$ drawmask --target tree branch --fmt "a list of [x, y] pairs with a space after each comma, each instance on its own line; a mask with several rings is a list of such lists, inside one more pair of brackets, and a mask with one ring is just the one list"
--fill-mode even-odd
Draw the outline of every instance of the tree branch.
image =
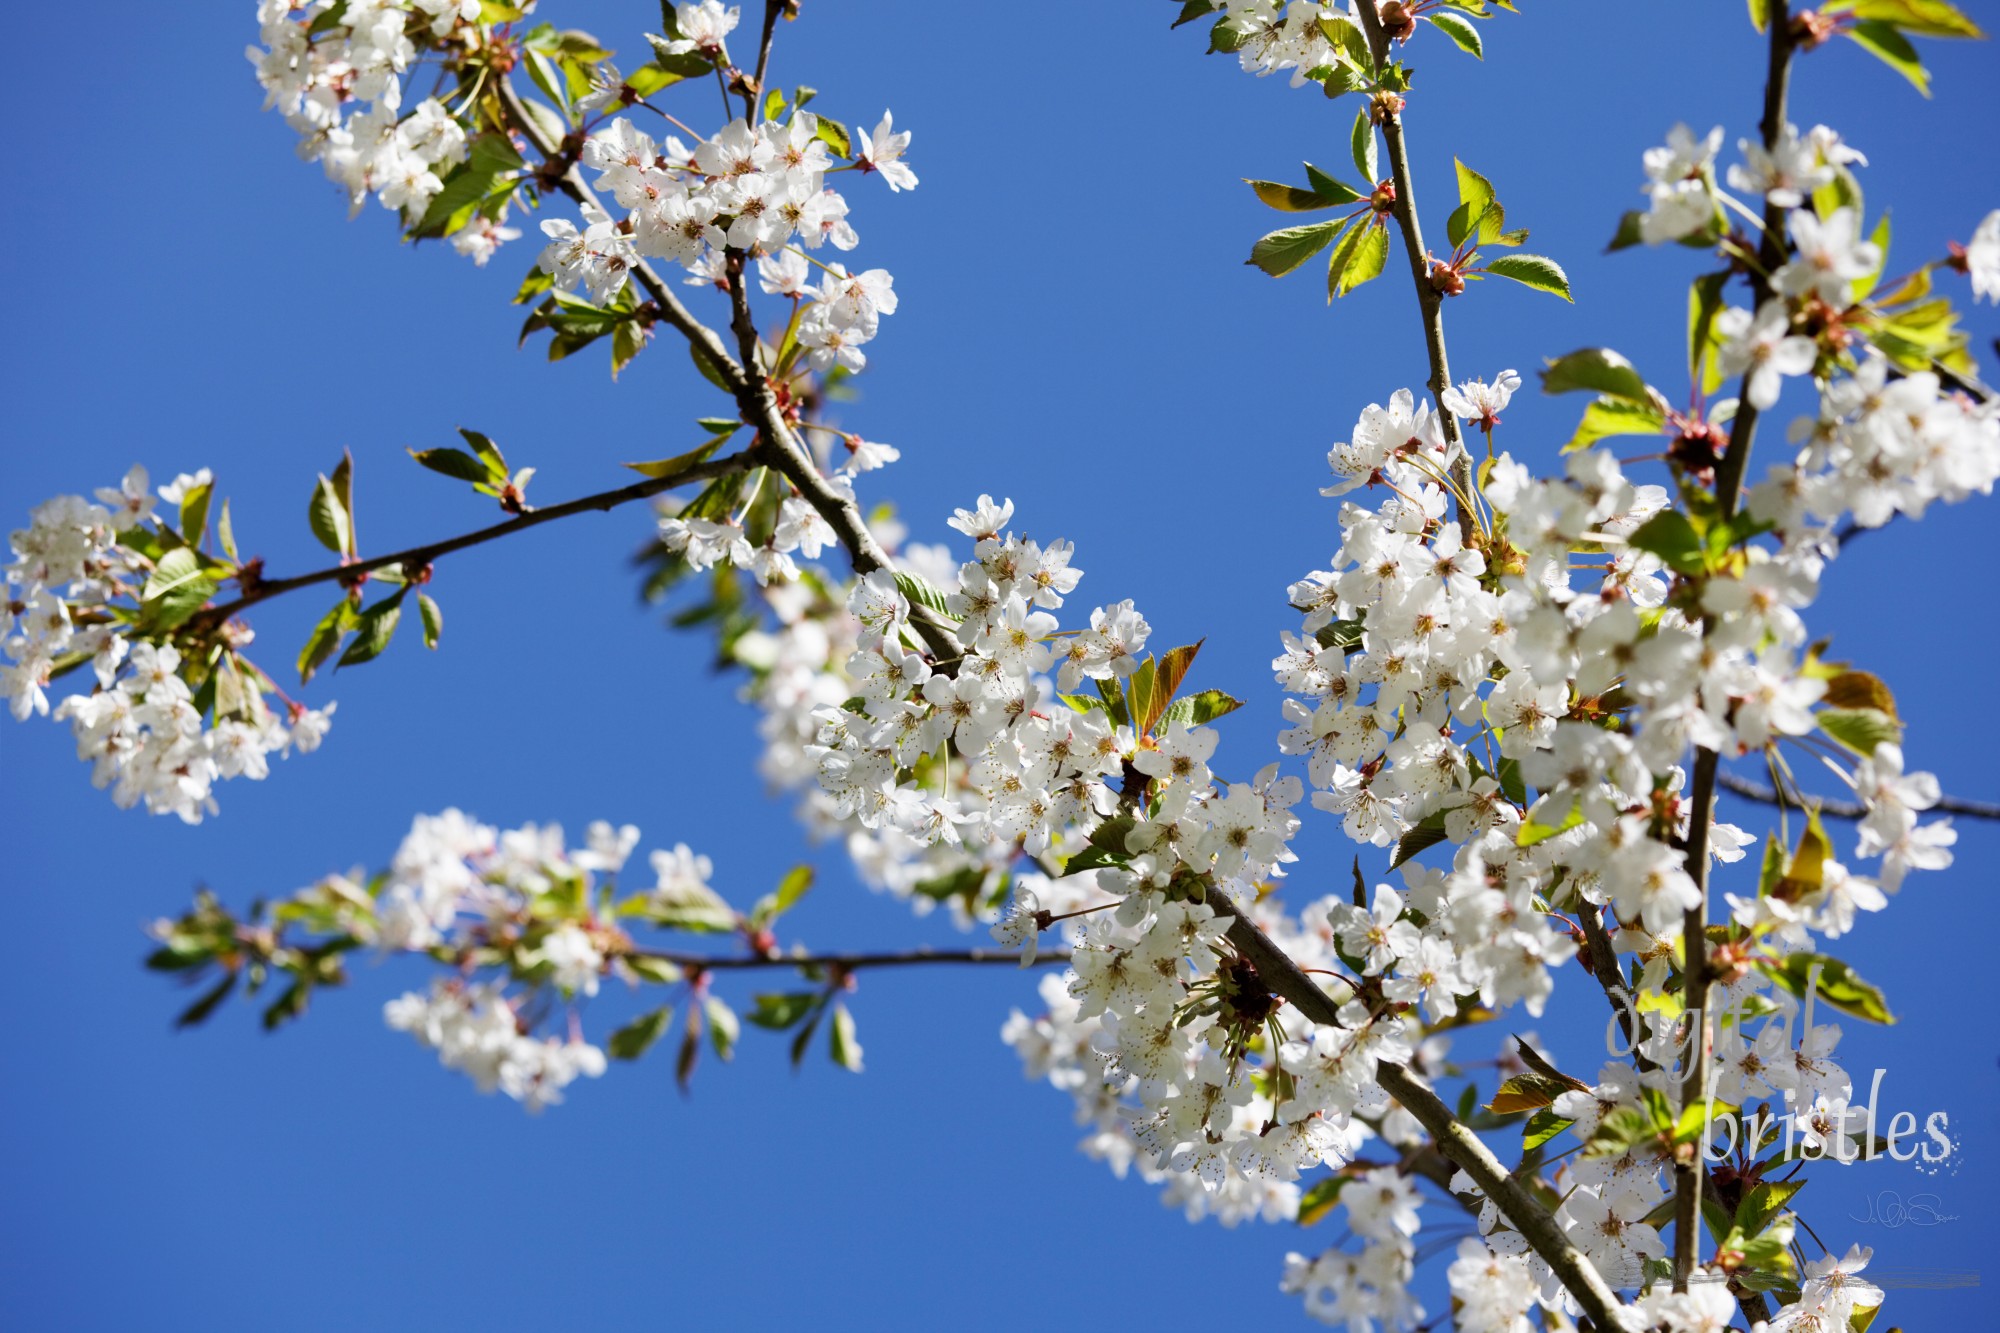
[[929, 964], [1037, 966], [1068, 965], [1071, 955], [1065, 950], [1039, 954], [1030, 962], [1023, 965], [1020, 952], [980, 949], [941, 951], [921, 948], [909, 951], [843, 954], [753, 956], [749, 957], [711, 957], [695, 954], [634, 950], [621, 955], [674, 964], [689, 971], [730, 971], [814, 967], [843, 971]]
[[[742, 280], [740, 254], [731, 267], [732, 321], [743, 363], [730, 356], [719, 335], [691, 315], [655, 271], [641, 259], [632, 264], [631, 272], [662, 311], [662, 320], [686, 336], [697, 355], [710, 362], [736, 401], [742, 418], [760, 433], [753, 450], [756, 461], [777, 470], [833, 529], [848, 552], [855, 573], [863, 577], [879, 569], [894, 570], [894, 562], [873, 535], [853, 498], [833, 486], [819, 471], [785, 419], [763, 370], [757, 364], [757, 338]], [[510, 121], [544, 155], [553, 158], [557, 152], [535, 126], [508, 80], [499, 81], [500, 96]], [[956, 641], [931, 617], [917, 607], [911, 617], [939, 662], [961, 655]], [[576, 202], [602, 208], [573, 163], [561, 177], [561, 188]]]
[[[1430, 372], [1429, 386], [1446, 443], [1457, 448], [1459, 455], [1452, 468], [1452, 479], [1463, 497], [1471, 496], [1473, 479], [1469, 454], [1465, 452], [1457, 418], [1442, 406], [1442, 396], [1451, 383], [1442, 318], [1442, 295], [1430, 284], [1429, 253], [1424, 244], [1414, 198], [1414, 189], [1400, 111], [1389, 111], [1376, 103], [1396, 194], [1393, 211], [1402, 235], [1421, 312]], [[1356, 6], [1378, 72], [1389, 65], [1390, 38], [1372, 0], [1366, 0]], [[1473, 535], [1476, 516], [1470, 511], [1468, 499], [1460, 498], [1455, 505], [1462, 538], [1469, 540]]]
[[[1690, 822], [1683, 865], [1700, 893], [1699, 903], [1685, 913], [1683, 925], [1684, 992], [1690, 1035], [1688, 1065], [1682, 1085], [1682, 1108], [1706, 1098], [1705, 1075], [1709, 1056], [1708, 995], [1711, 979], [1707, 945], [1709, 837], [1720, 756], [1709, 748], [1697, 751], [1690, 791]], [[1766, 151], [1775, 149], [1785, 133], [1792, 43], [1789, 0], [1768, 0], [1768, 62], [1761, 130]], [[1673, 1289], [1683, 1292], [1698, 1261], [1701, 1227], [1700, 1200], [1706, 1168], [1702, 1153], [1674, 1167], [1676, 1200]], [[1715, 469], [1716, 500], [1724, 517], [1735, 515], [1752, 445], [1758, 413], [1749, 400], [1749, 375], [1745, 373], [1727, 450]], [[1759, 260], [1766, 275], [1783, 261], [1785, 209], [1766, 200]], [[1771, 294], [1764, 275], [1753, 272], [1754, 305], [1760, 306]], [[1704, 638], [1713, 626], [1712, 617], [1703, 616]]]
[[780, 13], [786, 6], [788, 0], [766, 0], [764, 10], [759, 51], [754, 73], [751, 79], [753, 104], [750, 122], [754, 126], [760, 115], [765, 91], [764, 87], [776, 26]]
[[283, 579], [255, 581], [237, 600], [201, 611], [187, 622], [192, 628], [211, 629], [252, 605], [294, 590], [327, 582], [348, 582], [374, 570], [395, 566], [424, 566], [448, 554], [579, 513], [608, 510], [633, 501], [648, 498], [688, 482], [745, 470], [750, 466], [748, 450], [725, 458], [700, 461], [665, 477], [651, 478], [628, 486], [529, 511], [506, 521], [444, 540]]
[[[686, 336], [696, 355], [707, 362], [733, 393], [740, 394], [745, 384], [743, 369], [731, 358], [718, 335], [691, 315], [671, 286], [642, 258], [634, 260], [630, 272], [660, 311], [662, 321]], [[547, 159], [559, 159], [559, 145], [549, 141], [528, 112], [508, 77], [497, 79], [497, 94], [507, 122]], [[571, 162], [558, 182], [561, 190], [579, 204], [603, 209], [594, 192], [584, 180], [578, 165]]]
[[[1767, 804], [1783, 806], [1799, 806], [1800, 802], [1785, 799], [1773, 788], [1727, 772], [1718, 775], [1718, 786], [1742, 798]], [[1946, 795], [1940, 798], [1930, 809], [1934, 812], [2000, 821], [2000, 803], [1978, 802]], [[1862, 819], [1868, 814], [1867, 808], [1858, 802], [1826, 798], [1811, 798], [1821, 815], [1845, 819]]]
[[[1378, 1082], [1430, 1132], [1441, 1150], [1467, 1174], [1546, 1263], [1599, 1329], [1619, 1330], [1620, 1300], [1591, 1262], [1571, 1244], [1553, 1214], [1534, 1196], [1409, 1068], [1384, 1061], [1378, 1063]], [[1227, 938], [1252, 963], [1264, 984], [1314, 1022], [1337, 1026], [1339, 1004], [1316, 985], [1259, 927], [1216, 892], [1208, 899], [1218, 916], [1231, 916]]]

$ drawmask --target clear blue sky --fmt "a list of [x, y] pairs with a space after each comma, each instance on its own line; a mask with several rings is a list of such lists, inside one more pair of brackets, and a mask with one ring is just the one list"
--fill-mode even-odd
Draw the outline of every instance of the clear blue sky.
[[[642, 512], [576, 519], [442, 564], [445, 647], [429, 656], [412, 641], [314, 690], [341, 703], [326, 749], [222, 790], [223, 817], [197, 830], [111, 807], [55, 725], [0, 722], [9, 1093], [0, 1112], [0, 1325], [41, 1329], [717, 1327], [1302, 1324], [1276, 1283], [1285, 1251], [1330, 1242], [1329, 1228], [1192, 1226], [1074, 1152], [1066, 1097], [1024, 1080], [996, 1033], [1010, 1006], [1034, 1007], [1033, 979], [998, 971], [871, 976], [854, 999], [869, 1072], [787, 1071], [781, 1040], [751, 1031], [733, 1068], [706, 1066], [683, 1101], [665, 1059], [617, 1069], [538, 1121], [469, 1087], [381, 1023], [380, 1006], [416, 973], [373, 965], [276, 1038], [238, 1009], [192, 1035], [168, 1030], [182, 996], [140, 968], [141, 926], [207, 884], [236, 904], [389, 855], [414, 813], [458, 804], [492, 823], [609, 818], [708, 851], [731, 894], [751, 898], [809, 850], [786, 813], [760, 795], [750, 715], [706, 669], [707, 648], [638, 606], [626, 558], [646, 533]], [[877, 341], [850, 425], [905, 451], [868, 494], [895, 498], [923, 540], [980, 490], [1015, 497], [1023, 531], [1076, 539], [1086, 604], [1135, 596], [1166, 645], [1207, 635], [1201, 678], [1254, 702], [1225, 725], [1224, 754], [1263, 763], [1279, 724], [1269, 672], [1288, 582], [1325, 561], [1337, 539], [1322, 459], [1365, 404], [1423, 379], [1422, 344], [1400, 269], [1328, 313], [1311, 276], [1274, 283], [1241, 262], [1273, 219], [1237, 180], [1344, 161], [1352, 107], [1240, 75], [1160, 3], [1036, 6], [812, 3], [778, 48], [775, 79], [820, 87], [829, 113], [870, 125], [886, 103], [915, 135], [916, 194], [854, 190], [865, 263], [891, 268], [903, 306]], [[218, 470], [240, 541], [279, 574], [320, 563], [302, 519], [313, 474], [354, 450], [362, 541], [379, 550], [480, 525], [489, 514], [403, 456], [476, 425], [539, 472], [544, 501], [618, 484], [620, 461], [682, 451], [720, 399], [664, 341], [612, 385], [597, 350], [555, 367], [513, 345], [526, 242], [481, 272], [441, 248], [401, 249], [379, 210], [354, 221], [261, 101], [241, 48], [256, 35], [249, 0], [176, 6], [27, 7], [9, 25], [17, 56], [0, 96], [11, 143], [0, 264], [11, 313], [0, 377], [0, 525], [49, 494], [113, 484], [128, 466]], [[1677, 119], [1750, 131], [1762, 61], [1737, 0], [1692, 5], [1538, 6], [1488, 25], [1484, 67], [1427, 33], [1411, 51], [1418, 198], [1440, 225], [1454, 151], [1491, 178], [1537, 249], [1569, 267], [1577, 306], [1494, 283], [1449, 308], [1454, 367], [1469, 376], [1610, 342], [1672, 385], [1693, 258], [1680, 251], [1599, 255], [1639, 179], [1638, 155]], [[2000, 852], [1994, 830], [1965, 826], [1952, 872], [1918, 877], [1843, 949], [1904, 1017], [1886, 1033], [1852, 1024], [1841, 1053], [1860, 1079], [1882, 1064], [1891, 1108], [1948, 1111], [1965, 1153], [1958, 1174], [1934, 1180], [1887, 1162], [1822, 1175], [1799, 1201], [1829, 1240], [1874, 1242], [1882, 1265], [1976, 1268], [1991, 1251], [2000, 1045], [1984, 1022]], [[1897, 687], [1918, 765], [1964, 796], [2000, 797], [1985, 690], [1994, 653], [1990, 502], [1870, 537], [1842, 561], [1812, 624]], [[1800, 121], [1830, 120], [1871, 155], [1869, 198], [1895, 201], [1898, 262], [1936, 252], [1996, 204], [1995, 51], [1933, 44], [1934, 102], [1845, 47], [1809, 57], [1797, 82]], [[885, 946], [947, 939], [821, 855], [822, 884], [789, 922], [817, 946]], [[548, 0], [545, 15], [639, 51], [654, 6], [635, 0]], [[1516, 454], [1546, 465], [1580, 405], [1523, 395], [1503, 431]], [[1933, 1191], [1959, 1220], [1927, 1231], [1847, 1224], [1868, 1193]], [[1890, 1322], [1946, 1327], [1990, 1297], [1899, 1291]], [[314, 597], [266, 608], [254, 623], [282, 661], [325, 607]], [[1600, 1017], [1569, 976], [1584, 1022], [1544, 1026], [1569, 1065], [1594, 1068]], [[1317, 820], [1299, 888], [1344, 882], [1347, 849]], [[680, 103], [705, 122], [715, 99], [696, 87]], [[629, 1001], [614, 997], [591, 1016], [601, 1034]]]

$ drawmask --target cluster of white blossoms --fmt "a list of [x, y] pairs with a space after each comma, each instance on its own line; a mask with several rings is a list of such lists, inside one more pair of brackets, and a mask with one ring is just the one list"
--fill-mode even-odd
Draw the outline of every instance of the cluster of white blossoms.
[[566, 1002], [597, 995], [603, 977], [635, 978], [624, 958], [630, 942], [613, 917], [701, 913], [721, 923], [730, 919], [727, 907], [708, 884], [712, 865], [683, 845], [651, 853], [654, 885], [612, 911], [609, 892], [638, 842], [638, 828], [593, 822], [581, 847], [568, 847], [559, 826], [530, 824], [504, 832], [452, 810], [416, 818], [384, 877], [364, 887], [357, 876], [337, 876], [304, 895], [330, 907], [337, 928], [384, 951], [416, 952], [473, 966], [502, 966], [528, 989], [510, 995], [503, 980], [475, 982], [459, 977], [435, 982], [428, 993], [408, 993], [385, 1006], [385, 1021], [436, 1050], [444, 1066], [468, 1074], [483, 1093], [498, 1089], [533, 1111], [561, 1101], [561, 1089], [579, 1076], [595, 1077], [605, 1069], [604, 1053], [571, 1030], [563, 1037], [534, 1035], [534, 1016], [547, 1007], [532, 1002], [549, 987]]
[[232, 777], [265, 778], [271, 754], [315, 750], [327, 731], [335, 704], [318, 710], [288, 703], [282, 717], [266, 704], [262, 680], [232, 663], [208, 669], [210, 678], [226, 671], [234, 687], [228, 699], [197, 702], [182, 655], [170, 642], [133, 641], [130, 602], [140, 602], [158, 564], [120, 541], [146, 524], [160, 500], [175, 504], [213, 484], [208, 470], [181, 477], [154, 493], [144, 467], [133, 467], [117, 488], [99, 488], [96, 503], [74, 495], [56, 496], [33, 509], [29, 527], [9, 535], [14, 559], [5, 569], [5, 600], [0, 602], [0, 687], [16, 720], [51, 713], [49, 690], [57, 676], [89, 665], [94, 687], [56, 703], [53, 718], [71, 723], [80, 759], [92, 764], [92, 781], [122, 808], [138, 806], [195, 823], [218, 810], [213, 785]]
[[437, 1051], [441, 1064], [469, 1075], [481, 1092], [503, 1091], [533, 1114], [563, 1101], [562, 1089], [579, 1077], [597, 1077], [605, 1071], [607, 1061], [601, 1049], [582, 1040], [526, 1036], [514, 1005], [495, 983], [471, 984], [456, 980], [437, 980], [428, 994], [409, 993], [387, 1004], [384, 1017], [391, 1028], [409, 1033], [422, 1044]]
[[[583, 290], [600, 306], [621, 292], [635, 258], [658, 258], [680, 263], [698, 286], [722, 281], [725, 249], [758, 256], [761, 289], [800, 303], [795, 335], [815, 370], [860, 370], [867, 361], [860, 348], [877, 334], [880, 317], [897, 309], [892, 276], [880, 268], [852, 274], [841, 264], [809, 259], [805, 252], [827, 246], [846, 252], [859, 244], [844, 197], [824, 182], [834, 163], [817, 114], [794, 107], [785, 121], [733, 122], [691, 149], [675, 135], [657, 142], [625, 119], [617, 119], [591, 136], [582, 150], [582, 164], [600, 173], [595, 185], [629, 212], [621, 220], [587, 207], [582, 230], [567, 219], [546, 219], [541, 228], [550, 239], [539, 264], [563, 290]], [[914, 188], [917, 178], [902, 159], [911, 135], [896, 132], [887, 112], [874, 133], [857, 135], [856, 167], [880, 173], [893, 190]]]
[[[413, 32], [438, 40], [479, 19], [479, 0], [258, 0], [261, 44], [246, 51], [266, 92], [266, 109], [277, 108], [300, 137], [299, 156], [321, 163], [329, 178], [346, 189], [356, 213], [371, 195], [412, 224], [419, 220], [443, 188], [442, 176], [467, 157], [467, 136], [450, 109], [432, 97], [402, 115], [403, 79], [420, 56]], [[457, 247], [483, 264], [507, 231], [491, 223], [467, 230]]]

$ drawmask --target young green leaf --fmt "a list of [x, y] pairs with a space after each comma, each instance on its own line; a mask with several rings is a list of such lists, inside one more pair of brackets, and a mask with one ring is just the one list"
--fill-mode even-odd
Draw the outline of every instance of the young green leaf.
[[606, 1052], [612, 1059], [635, 1060], [641, 1057], [658, 1039], [670, 1024], [673, 1016], [674, 1008], [670, 1005], [646, 1013], [611, 1034], [606, 1043]]
[[1351, 146], [1353, 160], [1365, 181], [1372, 184], [1379, 179], [1377, 148], [1376, 138], [1368, 107], [1364, 106], [1358, 113], [1351, 134]]
[[1483, 271], [1494, 276], [1505, 277], [1534, 289], [1557, 295], [1566, 301], [1572, 301], [1568, 279], [1565, 272], [1555, 261], [1544, 256], [1523, 254], [1502, 256], [1485, 264]]
[[802, 1020], [823, 1001], [820, 992], [760, 993], [753, 997], [753, 1008], [743, 1016], [751, 1024], [770, 1030], [786, 1030]]
[[1586, 348], [1549, 361], [1540, 373], [1544, 393], [1555, 394], [1584, 390], [1641, 404], [1652, 404], [1658, 397], [1631, 363], [1619, 353], [1607, 348]]
[[1665, 415], [1653, 404], [1606, 396], [1597, 399], [1587, 407], [1578, 427], [1561, 451], [1566, 454], [1586, 448], [1603, 438], [1628, 435], [1657, 435], [1665, 429]]
[[1861, 47], [1876, 57], [1909, 82], [1926, 98], [1930, 97], [1929, 75], [1912, 43], [1889, 22], [1878, 20], [1864, 20], [1839, 30]]
[[316, 483], [309, 508], [309, 522], [312, 533], [326, 548], [338, 554], [345, 554], [348, 548], [348, 516], [338, 497], [331, 481], [322, 474]]
[[843, 1004], [836, 1002], [833, 1007], [830, 1029], [829, 1052], [834, 1063], [851, 1072], [858, 1073], [862, 1071], [862, 1048], [856, 1039], [855, 1026], [851, 1015]]
[[380, 655], [391, 642], [400, 619], [401, 604], [406, 593], [405, 588], [367, 608], [358, 615], [354, 625], [356, 636], [339, 659], [337, 666], [343, 667], [365, 663]]
[[476, 482], [490, 481], [490, 473], [485, 463], [464, 451], [452, 448], [434, 448], [421, 451], [408, 450], [414, 460], [427, 469], [455, 479]]
[[1447, 12], [1435, 12], [1424, 17], [1463, 50], [1483, 60], [1483, 46], [1476, 27], [1462, 16]]
[[1329, 302], [1350, 292], [1359, 286], [1379, 276], [1385, 265], [1389, 247], [1387, 229], [1366, 220], [1348, 233], [1331, 257], [1329, 268]]
[[1327, 173], [1308, 161], [1304, 166], [1311, 189], [1324, 201], [1333, 205], [1338, 205], [1360, 201], [1368, 197], [1367, 191], [1355, 189]]
[[1308, 212], [1335, 206], [1311, 190], [1269, 181], [1246, 178], [1246, 184], [1250, 185], [1259, 200], [1271, 208], [1288, 212]]
[[1257, 241], [1248, 262], [1275, 278], [1293, 271], [1326, 247], [1347, 224], [1343, 219], [1333, 220], [1284, 229], [1267, 235]]
[[441, 637], [442, 621], [441, 610], [433, 599], [426, 594], [418, 593], [418, 599], [425, 647], [435, 650]]

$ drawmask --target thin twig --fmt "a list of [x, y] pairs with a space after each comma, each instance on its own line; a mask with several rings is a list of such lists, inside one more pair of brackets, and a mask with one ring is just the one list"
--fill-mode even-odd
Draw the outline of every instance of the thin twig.
[[759, 51], [754, 74], [751, 78], [753, 106], [749, 121], [753, 128], [760, 117], [765, 97], [764, 86], [778, 18], [787, 0], [766, 0]]
[[258, 581], [234, 601], [204, 610], [189, 620], [190, 626], [212, 628], [252, 605], [301, 588], [329, 582], [350, 582], [371, 571], [391, 567], [422, 567], [442, 556], [573, 515], [591, 511], [604, 511], [658, 494], [687, 483], [746, 470], [751, 465], [747, 451], [726, 457], [698, 462], [668, 475], [546, 507], [533, 509], [512, 519], [448, 539], [283, 579]]
[[[775, 468], [835, 531], [857, 575], [864, 576], [879, 569], [894, 570], [894, 562], [873, 535], [853, 498], [831, 484], [819, 471], [785, 419], [766, 376], [755, 367], [755, 323], [748, 324], [749, 338], [745, 341], [743, 321], [747, 316], [747, 294], [743, 291], [740, 261], [734, 269], [731, 294], [734, 320], [744, 364], [730, 355], [719, 334], [693, 317], [659, 275], [642, 259], [631, 266], [631, 273], [662, 311], [662, 320], [687, 337], [697, 356], [709, 363], [737, 403], [742, 419], [757, 429], [756, 461]], [[537, 129], [508, 79], [497, 84], [508, 119], [544, 156], [555, 157], [556, 150]], [[958, 654], [958, 648], [949, 633], [919, 609], [912, 618], [939, 662]], [[574, 164], [561, 177], [561, 189], [579, 203], [602, 208]]]
[[842, 971], [930, 964], [1037, 966], [1067, 965], [1070, 961], [1069, 951], [1042, 952], [1025, 965], [1018, 952], [978, 949], [943, 951], [922, 948], [902, 952], [734, 957], [716, 957], [668, 952], [634, 951], [624, 956], [674, 964], [689, 971], [731, 971], [785, 968], [819, 968]]
[[[1456, 448], [1458, 456], [1452, 467], [1452, 477], [1460, 496], [1469, 497], [1473, 490], [1472, 468], [1461, 437], [1457, 418], [1443, 406], [1443, 396], [1451, 384], [1442, 317], [1443, 296], [1430, 283], [1429, 255], [1423, 240], [1400, 112], [1384, 111], [1380, 121], [1396, 194], [1393, 211], [1403, 238], [1422, 317], [1430, 374], [1428, 383], [1448, 447]], [[1373, 3], [1362, 3], [1355, 8], [1371, 48], [1373, 60], [1378, 72], [1389, 65], [1390, 38]], [[1461, 536], [1469, 541], [1473, 537], [1476, 518], [1465, 498], [1456, 505]]]
[[[1683, 924], [1684, 1002], [1689, 1025], [1688, 1064], [1682, 1084], [1681, 1104], [1684, 1108], [1706, 1098], [1705, 1078], [1709, 1056], [1708, 997], [1711, 978], [1707, 946], [1709, 838], [1719, 766], [1718, 752], [1704, 748], [1697, 751], [1690, 787], [1690, 821], [1683, 866], [1699, 892], [1699, 902], [1685, 913]], [[1766, 151], [1775, 151], [1786, 130], [1792, 42], [1789, 0], [1770, 0], [1768, 11], [1768, 62], [1761, 130]], [[1700, 1201], [1707, 1166], [1698, 1152], [1687, 1161], [1675, 1163], [1675, 1244], [1673, 1258], [1673, 1290], [1683, 1293], [1699, 1260], [1701, 1224]], [[1715, 471], [1716, 499], [1724, 517], [1735, 514], [1759, 416], [1749, 400], [1749, 374], [1745, 374], [1727, 448]], [[1756, 307], [1771, 296], [1765, 275], [1776, 270], [1786, 257], [1784, 234], [1785, 210], [1767, 198], [1758, 269], [1751, 273]], [[1703, 616], [1702, 631], [1705, 638], [1713, 627], [1713, 617]]]
[[[1785, 799], [1773, 788], [1731, 773], [1721, 773], [1718, 777], [1719, 786], [1742, 798], [1772, 805], [1799, 805], [1799, 801]], [[1949, 796], [1943, 796], [1929, 809], [1937, 813], [1961, 815], [1978, 819], [2000, 820], [2000, 803], [1977, 802]], [[1858, 802], [1830, 798], [1814, 797], [1809, 799], [1822, 816], [1846, 819], [1860, 819], [1866, 817], [1868, 809]]]
[[[1378, 1084], [1411, 1112], [1433, 1137], [1441, 1151], [1466, 1172], [1485, 1197], [1493, 1202], [1557, 1277], [1599, 1329], [1619, 1329], [1620, 1300], [1591, 1262], [1570, 1242], [1551, 1212], [1534, 1196], [1409, 1068], [1382, 1060], [1377, 1065]], [[1337, 1025], [1339, 1005], [1317, 986], [1258, 926], [1218, 894], [1210, 894], [1210, 902], [1218, 916], [1231, 916], [1227, 938], [1252, 963], [1264, 985], [1296, 1006], [1305, 1017], [1320, 1024]]]

